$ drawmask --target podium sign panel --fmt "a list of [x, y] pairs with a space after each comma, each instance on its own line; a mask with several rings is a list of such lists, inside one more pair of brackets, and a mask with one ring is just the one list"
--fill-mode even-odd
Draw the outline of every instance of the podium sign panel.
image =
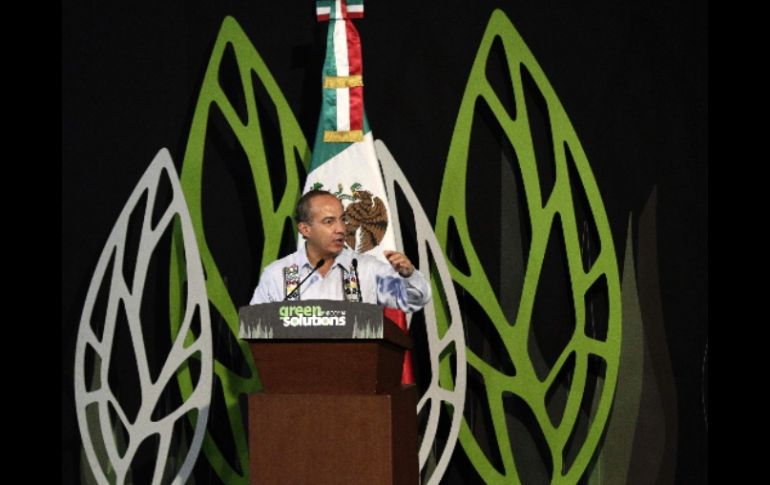
[[362, 339], [383, 338], [383, 307], [372, 304], [325, 300], [310, 300], [298, 302], [276, 302], [244, 307], [239, 311], [240, 319], [239, 337], [247, 339]]

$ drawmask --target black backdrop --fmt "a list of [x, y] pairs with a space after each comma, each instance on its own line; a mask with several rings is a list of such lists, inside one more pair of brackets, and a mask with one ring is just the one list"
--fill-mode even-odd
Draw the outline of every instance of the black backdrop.
[[[658, 259], [665, 330], [677, 392], [679, 418], [676, 483], [706, 483], [707, 427], [704, 417], [703, 360], [707, 339], [707, 87], [706, 6], [700, 2], [534, 2], [417, 2], [368, 0], [365, 19], [355, 22], [362, 36], [367, 113], [376, 137], [384, 139], [418, 194], [429, 217], [434, 219], [448, 146], [468, 73], [492, 9], [501, 7], [515, 25], [547, 75], [583, 144], [605, 203], [621, 268], [629, 212], [637, 216], [657, 186]], [[318, 85], [326, 27], [315, 22], [311, 0], [282, 2], [143, 2], [117, 5], [72, 0], [63, 4], [63, 68], [62, 169], [63, 261], [62, 288], [63, 482], [77, 481], [80, 444], [75, 418], [72, 379], [75, 336], [90, 277], [113, 223], [142, 173], [160, 147], [168, 147], [179, 169], [198, 91], [223, 16], [234, 15], [266, 62], [295, 113], [308, 141], [312, 144], [320, 101]], [[250, 281], [240, 282], [233, 292], [245, 301], [259, 273], [255, 266]], [[210, 230], [228, 232], [224, 222]]]

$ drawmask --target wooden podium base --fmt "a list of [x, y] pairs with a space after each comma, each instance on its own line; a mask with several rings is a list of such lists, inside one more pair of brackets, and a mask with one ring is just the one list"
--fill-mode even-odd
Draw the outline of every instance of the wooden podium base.
[[251, 394], [248, 399], [250, 484], [392, 484], [417, 485], [419, 472], [417, 458], [416, 390], [414, 385], [397, 387], [379, 394]]

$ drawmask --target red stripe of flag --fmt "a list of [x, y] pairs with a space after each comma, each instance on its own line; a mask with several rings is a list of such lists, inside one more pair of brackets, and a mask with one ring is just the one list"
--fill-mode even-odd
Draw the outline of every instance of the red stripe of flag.
[[[354, 25], [350, 20], [346, 20], [346, 36], [348, 52], [349, 75], [362, 75], [362, 63], [360, 37]], [[349, 88], [350, 111], [349, 115], [350, 123], [350, 130], [363, 130], [363, 87]]]
[[[396, 308], [384, 307], [384, 313], [385, 317], [391, 320], [408, 335], [408, 330], [406, 320], [406, 316], [404, 312]], [[402, 384], [414, 384], [415, 381], [413, 371], [411, 350], [406, 350], [405, 352], [402, 370]]]
[[349, 115], [350, 125], [350, 130], [363, 130], [363, 87], [357, 87], [349, 88], [349, 101], [350, 111]]
[[349, 69], [349, 74], [352, 75], [362, 74], [361, 44], [359, 35], [354, 25], [351, 21], [347, 20], [345, 22]]

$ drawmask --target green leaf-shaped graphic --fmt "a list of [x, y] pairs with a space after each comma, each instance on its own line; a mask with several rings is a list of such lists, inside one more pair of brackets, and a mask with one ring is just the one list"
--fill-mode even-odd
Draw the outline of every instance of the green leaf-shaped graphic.
[[[235, 449], [241, 473], [230, 465], [223, 454], [221, 444], [216, 442], [210, 432], [205, 437], [203, 450], [212, 467], [223, 482], [233, 484], [248, 483], [248, 447], [239, 400], [247, 393], [258, 391], [261, 387], [248, 346], [244, 341], [238, 340], [238, 317], [237, 308], [230, 296], [207, 242], [203, 212], [202, 177], [210, 111], [215, 107], [219, 109], [246, 155], [256, 191], [264, 238], [261, 267], [277, 258], [284, 226], [291, 223], [291, 213], [301, 190], [297, 168], [297, 157], [306, 169], [311, 155], [306, 140], [282, 92], [255, 48], [234, 18], [225, 17], [212, 52], [195, 109], [181, 172], [182, 185], [189, 207], [206, 275], [206, 287], [210, 303], [224, 319], [250, 369], [251, 377], [245, 378], [216, 359], [213, 370], [222, 389], [234, 443], [229, 447]], [[264, 88], [277, 113], [285, 169], [286, 185], [278, 204], [274, 204], [273, 191], [267, 161], [262, 127], [258, 116], [253, 79], [257, 80]], [[246, 112], [245, 121], [240, 119], [234, 105], [234, 101], [228, 98], [219, 80], [224, 54], [229, 45], [233, 50], [243, 91]], [[177, 334], [180, 315], [181, 290], [184, 279], [182, 256], [175, 239], [171, 262], [171, 286], [170, 297], [172, 334]], [[191, 390], [189, 371], [178, 375], [182, 397], [186, 399]]]
[[[467, 274], [449, 261], [452, 277], [487, 315], [516, 371], [514, 375], [505, 374], [468, 348], [467, 361], [483, 379], [498, 450], [504, 470], [497, 470], [482, 450], [465, 420], [460, 433], [461, 445], [479, 474], [487, 482], [517, 482], [521, 480], [511, 444], [517, 437], [508, 433], [503, 402], [504, 395], [514, 395], [529, 407], [544, 439], [553, 469], [551, 483], [578, 483], [596, 450], [606, 423], [616, 387], [621, 335], [621, 298], [618, 267], [609, 225], [600, 194], [585, 154], [567, 115], [542, 70], [509, 19], [497, 9], [491, 17], [469, 77], [449, 150], [437, 213], [436, 234], [446, 253], [452, 219], [459, 235], [460, 250], [467, 264]], [[515, 321], [508, 321], [471, 240], [466, 209], [467, 174], [473, 167], [468, 155], [476, 103], [486, 103], [513, 148], [518, 161], [531, 229], [531, 238], [522, 291]], [[539, 375], [528, 350], [535, 297], [544, 283], [540, 281], [547, 243], [553, 230], [562, 230], [575, 318], [575, 330], [543, 379]], [[555, 179], [552, 191], [545, 199], [541, 192], [539, 171], [522, 84], [522, 71], [525, 67], [546, 105], [550, 127]], [[502, 45], [509, 72], [517, 113], [510, 114], [486, 77], [486, 67], [493, 43], [497, 38]], [[600, 247], [599, 254], [586, 271], [583, 266], [580, 241], [572, 195], [575, 190], [583, 190]], [[606, 339], [593, 338], [584, 332], [586, 317], [586, 294], [599, 279], [606, 281], [608, 308]], [[583, 443], [573, 443], [589, 373], [589, 360], [602, 362], [604, 367], [603, 384], [593, 396], [595, 412], [590, 418]], [[567, 364], [574, 366], [561, 420], [553, 424], [546, 407], [547, 393]], [[442, 379], [451, 380], [451, 374], [442, 366]], [[574, 459], [565, 460], [565, 455], [574, 455]], [[569, 160], [567, 149], [574, 161]]]

